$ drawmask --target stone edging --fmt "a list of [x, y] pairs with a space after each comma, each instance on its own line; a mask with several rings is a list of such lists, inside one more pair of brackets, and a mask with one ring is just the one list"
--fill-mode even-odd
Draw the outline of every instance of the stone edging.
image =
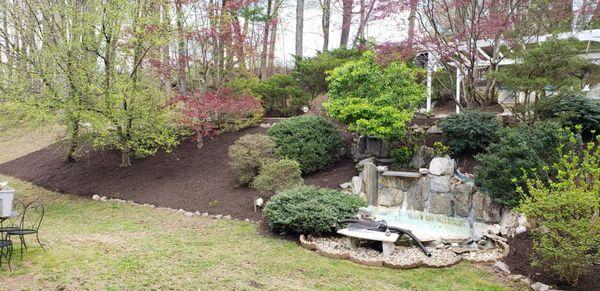
[[420, 267], [433, 268], [438, 268], [449, 267], [457, 264], [464, 258], [458, 254], [457, 259], [448, 264], [443, 264], [439, 265], [426, 263], [423, 261], [412, 262], [408, 264], [399, 264], [385, 261], [381, 260], [366, 260], [362, 258], [353, 257], [351, 254], [340, 252], [329, 252], [326, 250], [320, 249], [317, 244], [307, 239], [305, 235], [300, 235], [300, 245], [307, 250], [314, 251], [318, 254], [325, 257], [336, 259], [347, 259], [355, 263], [368, 266], [385, 267], [396, 269], [411, 269]]
[[109, 198], [105, 196], [93, 195], [91, 199], [95, 201], [108, 202], [113, 202], [131, 204], [131, 205], [140, 206], [173, 212], [175, 213], [182, 214], [186, 217], [200, 216], [206, 218], [227, 220], [238, 221], [242, 221], [259, 225], [261, 221], [254, 221], [247, 218], [245, 220], [234, 218], [229, 215], [222, 215], [220, 214], [216, 215], [212, 215], [207, 212], [201, 213], [198, 211], [194, 212], [171, 208], [158, 206], [146, 203], [142, 204], [131, 200], [126, 200], [115, 198]]

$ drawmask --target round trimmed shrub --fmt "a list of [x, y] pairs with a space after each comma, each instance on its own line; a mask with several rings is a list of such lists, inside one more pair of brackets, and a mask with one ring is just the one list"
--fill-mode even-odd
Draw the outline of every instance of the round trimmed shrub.
[[344, 144], [343, 138], [337, 128], [333, 124], [318, 116], [299, 116], [282, 121], [270, 128], [267, 133], [277, 143], [280, 155], [295, 160], [299, 162], [302, 173], [306, 174], [314, 172], [320, 169], [324, 169], [340, 157]]
[[282, 159], [267, 163], [262, 166], [258, 175], [251, 184], [254, 189], [265, 191], [272, 191], [276, 192], [291, 188], [303, 184], [303, 179], [301, 176], [300, 164], [296, 161], [291, 159]]
[[465, 111], [458, 114], [453, 115], [446, 118], [441, 121], [442, 128], [454, 153], [458, 154], [463, 153], [477, 153], [482, 151], [491, 143], [497, 139], [499, 131], [501, 128], [501, 122], [494, 113], [475, 111]]
[[340, 220], [352, 217], [356, 214], [359, 208], [367, 205], [360, 197], [351, 195], [330, 189], [320, 188], [312, 186], [300, 186], [283, 191], [275, 195], [267, 202], [263, 211], [267, 219], [269, 225], [275, 232], [284, 233], [322, 235], [331, 234], [335, 232]]
[[228, 156], [230, 165], [234, 170], [238, 176], [240, 183], [245, 184], [249, 184], [257, 176], [262, 165], [277, 159], [278, 158], [276, 144], [269, 136], [260, 134], [249, 134], [241, 137], [232, 145], [229, 148]]

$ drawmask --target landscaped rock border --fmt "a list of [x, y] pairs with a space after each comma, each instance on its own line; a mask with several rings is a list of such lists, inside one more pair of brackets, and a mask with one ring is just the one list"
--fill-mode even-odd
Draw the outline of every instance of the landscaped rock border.
[[154, 209], [164, 210], [177, 213], [182, 214], [186, 217], [200, 216], [207, 218], [228, 220], [249, 222], [255, 224], [260, 224], [260, 221], [255, 221], [248, 219], [243, 220], [235, 218], [229, 215], [224, 215], [220, 214], [214, 215], [210, 214], [207, 212], [201, 213], [198, 211], [194, 212], [188, 211], [181, 209], [177, 209], [152, 205], [147, 203], [142, 204], [134, 201], [115, 198], [109, 198], [105, 196], [93, 195], [91, 199], [95, 201], [108, 202], [112, 202], [123, 203], [150, 208], [156, 208]]
[[508, 255], [509, 247], [505, 242], [498, 240], [493, 240], [496, 246], [494, 249], [460, 251], [461, 248], [431, 248], [432, 257], [425, 257], [417, 247], [411, 247], [397, 246], [393, 254], [388, 257], [383, 257], [381, 253], [375, 250], [366, 248], [358, 248], [348, 249], [345, 245], [343, 238], [335, 237], [316, 237], [300, 235], [300, 245], [307, 250], [314, 251], [318, 254], [325, 257], [337, 259], [347, 259], [355, 263], [368, 266], [386, 267], [396, 269], [409, 269], [421, 267], [432, 268], [440, 268], [449, 267], [457, 264], [463, 260], [476, 263], [490, 263], [503, 259]]

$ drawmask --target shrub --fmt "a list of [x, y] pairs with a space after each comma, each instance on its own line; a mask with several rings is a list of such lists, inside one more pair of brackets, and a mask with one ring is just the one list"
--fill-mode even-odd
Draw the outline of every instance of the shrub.
[[232, 145], [229, 148], [228, 156], [230, 165], [235, 171], [241, 184], [248, 184], [257, 176], [262, 165], [277, 159], [276, 143], [268, 136], [259, 134], [248, 134], [240, 138]]
[[279, 193], [268, 201], [264, 209], [264, 213], [269, 225], [274, 231], [282, 233], [307, 234], [321, 235], [334, 233], [338, 224], [338, 221], [355, 215], [360, 207], [366, 206], [366, 204], [360, 197], [351, 195], [330, 189], [318, 188], [311, 186], [299, 186]]
[[[499, 142], [491, 144], [485, 153], [475, 156], [477, 163], [475, 170], [476, 182], [497, 203], [510, 206], [517, 206], [520, 196], [516, 191], [516, 186], [523, 186], [522, 170], [531, 169], [541, 170], [546, 163], [554, 163], [558, 157], [554, 150], [564, 138], [564, 133], [559, 124], [554, 122], [537, 122], [531, 126], [523, 124], [514, 128], [505, 128], [500, 131]], [[541, 174], [531, 170], [530, 175]]]
[[484, 149], [492, 142], [497, 139], [501, 124], [497, 117], [494, 113], [481, 112], [477, 111], [465, 111], [458, 114], [452, 115], [442, 120], [441, 125], [444, 132], [448, 140], [449, 145], [455, 153], [476, 153], [480, 152]]
[[277, 160], [267, 163], [262, 166], [258, 175], [251, 184], [254, 189], [265, 191], [272, 191], [277, 192], [303, 184], [303, 180], [301, 176], [300, 164], [297, 161], [289, 159], [280, 159], [282, 160]]
[[[527, 179], [526, 184], [529, 191], [528, 196], [521, 188], [520, 191], [525, 197], [518, 210], [526, 215], [532, 225], [533, 249], [533, 264], [550, 270], [561, 278], [574, 285], [580, 276], [589, 269], [592, 264], [600, 259], [600, 223], [598, 219], [600, 212], [600, 147], [591, 142], [580, 152], [573, 149], [559, 148], [559, 152], [566, 152], [559, 161], [553, 165], [553, 171], [557, 175], [546, 185], [547, 181], [538, 179]], [[571, 135], [571, 141], [577, 140]], [[596, 138], [600, 143], [600, 135]]]
[[259, 99], [262, 99], [262, 96], [260, 96], [260, 88], [261, 84], [260, 80], [255, 76], [242, 76], [232, 80], [226, 83], [226, 88], [233, 90], [236, 94], [241, 95], [249, 95], [254, 96]]
[[593, 131], [600, 132], [600, 102], [585, 97], [580, 95], [570, 95], [565, 97], [561, 96], [558, 96], [541, 103], [537, 110], [538, 116], [542, 119], [549, 119], [559, 121], [563, 126], [573, 128], [577, 125], [581, 125], [583, 133], [589, 134]]
[[349, 62], [333, 70], [328, 78], [330, 101], [324, 105], [329, 115], [349, 125], [349, 130], [373, 137], [388, 139], [399, 139], [404, 136], [406, 123], [411, 120], [415, 110], [423, 100], [425, 93], [425, 87], [417, 81], [420, 69], [409, 68], [405, 63], [393, 62], [385, 67], [375, 62], [372, 52], [366, 52], [361, 59]]
[[391, 156], [397, 164], [403, 165], [409, 163], [412, 158], [414, 151], [410, 148], [406, 146], [402, 146], [397, 148], [396, 148], [391, 151]]
[[434, 142], [433, 146], [434, 150], [434, 155], [440, 157], [442, 157], [450, 154], [450, 147], [444, 144], [443, 142], [437, 141], [438, 142]]
[[299, 116], [280, 122], [269, 129], [267, 134], [273, 138], [278, 145], [279, 153], [283, 156], [298, 161], [304, 174], [310, 173], [325, 168], [339, 158], [344, 144], [343, 138], [335, 126], [321, 117], [317, 116]]
[[299, 112], [302, 106], [307, 105], [311, 98], [308, 94], [305, 93], [299, 82], [290, 75], [278, 74], [280, 75], [275, 75], [263, 81], [259, 87], [257, 92], [263, 97], [263, 104], [267, 111], [277, 111], [286, 116], [291, 116]]
[[319, 94], [327, 92], [329, 82], [326, 79], [328, 72], [345, 63], [350, 60], [360, 58], [360, 52], [355, 49], [345, 49], [341, 48], [326, 52], [319, 52], [316, 56], [308, 58], [300, 58], [296, 57], [295, 63], [295, 67], [292, 73], [294, 77], [298, 79], [301, 85], [305, 88], [312, 94], [313, 98]]

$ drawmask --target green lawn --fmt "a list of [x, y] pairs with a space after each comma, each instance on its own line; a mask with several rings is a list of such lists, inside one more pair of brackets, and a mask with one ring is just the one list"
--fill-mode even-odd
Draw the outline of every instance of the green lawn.
[[199, 217], [188, 218], [168, 211], [114, 202], [100, 202], [51, 192], [9, 177], [0, 176], [0, 180], [7, 180], [19, 191], [17, 196], [23, 200], [41, 199], [46, 203], [47, 213], [41, 229], [42, 241], [47, 245], [48, 253], [36, 246], [27, 251], [22, 261], [16, 256], [11, 273], [5, 267], [0, 273], [0, 289], [45, 289], [49, 288], [86, 289], [138, 289], [142, 288], [171, 289], [252, 289], [256, 288], [279, 289], [341, 289], [498, 290], [506, 289], [498, 278], [473, 264], [463, 263], [451, 268], [439, 269], [396, 270], [361, 266], [350, 262], [325, 258], [306, 250], [291, 242], [259, 235], [256, 226], [251, 223], [216, 220]]

